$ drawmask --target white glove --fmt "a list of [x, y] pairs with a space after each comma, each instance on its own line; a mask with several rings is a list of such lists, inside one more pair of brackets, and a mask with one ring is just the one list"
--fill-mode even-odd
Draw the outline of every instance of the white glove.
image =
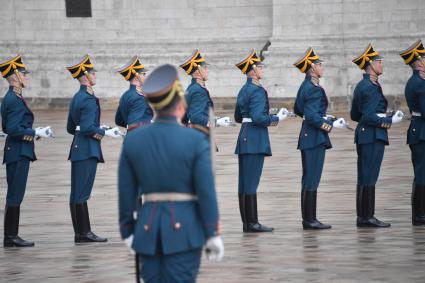
[[105, 125], [101, 125], [100, 128], [104, 130], [108, 130], [113, 128], [108, 125], [104, 124]]
[[206, 255], [208, 260], [215, 261], [221, 261], [224, 255], [224, 245], [221, 236], [214, 236], [210, 238], [209, 238], [205, 246]]
[[231, 121], [229, 117], [221, 117], [223, 118], [218, 118], [216, 121], [216, 126], [222, 127], [226, 127], [230, 126], [231, 122]]
[[276, 115], [279, 119], [279, 121], [281, 121], [287, 118], [288, 116], [289, 111], [285, 108], [280, 108], [280, 109]]
[[124, 239], [125, 244], [129, 250], [132, 255], [135, 255], [135, 251], [133, 250], [132, 245], [134, 237], [133, 234], [128, 237], [129, 238]]
[[109, 137], [116, 138], [117, 138], [123, 135], [119, 129], [118, 127], [114, 127], [114, 128], [107, 130], [105, 130], [105, 135]]
[[333, 122], [333, 127], [338, 128], [344, 128], [346, 127], [346, 123], [344, 118], [339, 118]]
[[39, 127], [35, 129], [35, 135], [39, 137], [46, 138], [54, 137], [53, 136], [53, 131], [52, 131], [50, 126], [46, 126], [48, 127]]
[[398, 110], [397, 110], [395, 114], [392, 117], [392, 122], [393, 124], [401, 122], [404, 116], [404, 113], [402, 111]]

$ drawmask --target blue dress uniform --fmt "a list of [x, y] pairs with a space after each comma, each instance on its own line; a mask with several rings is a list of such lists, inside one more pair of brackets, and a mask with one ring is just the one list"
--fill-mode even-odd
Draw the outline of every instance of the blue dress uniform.
[[[352, 120], [358, 122], [355, 132], [355, 141], [357, 149], [358, 160], [357, 165], [357, 206], [357, 227], [389, 227], [390, 225], [379, 220], [374, 217], [375, 203], [375, 187], [379, 174], [384, 152], [385, 146], [389, 144], [388, 139], [387, 129], [391, 127], [392, 123], [391, 117], [386, 117], [387, 105], [387, 100], [383, 94], [382, 89], [377, 79], [366, 73], [361, 81], [355, 87], [350, 115]], [[378, 52], [375, 51], [370, 43], [365, 51], [353, 61], [356, 64], [363, 70], [367, 68], [371, 61], [383, 59]]]
[[192, 78], [191, 83], [187, 88], [185, 97], [187, 105], [187, 115], [186, 119], [188, 123], [200, 125], [206, 127], [208, 126], [209, 118], [209, 109], [214, 107], [214, 105], [207, 88], [200, 83], [194, 78]]
[[[239, 92], [236, 103], [234, 117], [236, 122], [242, 123], [237, 142], [235, 152], [238, 156], [239, 170], [238, 194], [240, 211], [244, 232], [271, 232], [273, 229], [260, 224], [258, 221], [257, 200], [257, 190], [262, 173], [265, 156], [272, 156], [268, 130], [268, 126], [276, 126], [280, 119], [275, 115], [269, 115], [269, 103], [268, 96], [266, 91], [259, 82], [248, 77], [246, 82]], [[245, 75], [258, 66], [263, 64], [262, 63], [253, 49], [248, 57], [236, 65]]]
[[[186, 94], [185, 97], [187, 105], [187, 109], [185, 118], [183, 119], [185, 123], [189, 124], [198, 125], [205, 127], [208, 127], [209, 117], [209, 109], [214, 107], [214, 105], [209, 93], [209, 92], [205, 86], [205, 81], [196, 78], [192, 78], [191, 83], [186, 90]], [[192, 75], [196, 70], [201, 70], [202, 75], [203, 69], [207, 65], [204, 57], [201, 55], [199, 50], [195, 50], [191, 57], [184, 63], [179, 66], [183, 68], [188, 75]]]
[[[140, 126], [150, 123], [153, 117], [153, 112], [147, 100], [143, 94], [141, 87], [137, 87], [136, 85], [130, 83], [130, 88], [124, 93], [120, 99], [119, 105], [115, 117], [115, 122], [118, 126], [127, 127], [127, 131], [129, 132]], [[127, 81], [138, 80], [142, 82], [141, 75], [144, 75], [147, 71], [143, 64], [142, 65], [138, 56], [134, 56], [131, 60], [118, 71]]]
[[[145, 91], [150, 102], [159, 115], [154, 123], [134, 130], [124, 141], [119, 164], [119, 219], [121, 236], [125, 239], [134, 234], [133, 247], [140, 262], [137, 267], [144, 281], [149, 283], [162, 282], [195, 282], [199, 268], [203, 246], [208, 238], [219, 233], [219, 221], [218, 208], [211, 162], [211, 155], [208, 137], [202, 132], [182, 126], [175, 116], [167, 116], [160, 111], [170, 108], [184, 96], [175, 67], [166, 65], [155, 70], [146, 80]], [[137, 211], [137, 219], [133, 218], [133, 211]]]
[[[100, 142], [106, 131], [100, 128], [100, 116], [101, 112], [99, 100], [95, 95], [91, 86], [81, 85], [79, 90], [72, 99], [70, 104], [67, 125], [67, 132], [74, 136], [71, 146], [68, 159], [71, 161], [71, 183], [70, 206], [71, 214], [75, 235], [74, 240], [76, 243], [87, 242], [105, 242], [107, 239], [96, 236], [91, 230], [88, 207], [87, 202], [90, 197], [94, 182], [98, 162], [104, 162]], [[95, 71], [88, 55], [87, 55], [76, 64], [67, 68], [75, 79], [85, 76], [89, 77], [91, 72]]]
[[[412, 197], [411, 201], [412, 207], [412, 225], [425, 225], [425, 72], [413, 69], [413, 73], [407, 83], [405, 90], [405, 96], [412, 118], [407, 134], [407, 142], [411, 150], [411, 154], [414, 171], [414, 179], [412, 189]], [[425, 48], [420, 40], [400, 54], [404, 60], [405, 63], [410, 65], [414, 68], [413, 64], [418, 60], [422, 60], [423, 64], [425, 64], [423, 57], [425, 54]]]
[[298, 91], [294, 107], [294, 113], [303, 118], [303, 121], [298, 141], [298, 148], [301, 152], [303, 173], [302, 177], [301, 208], [303, 221], [302, 222], [304, 229], [328, 229], [332, 226], [319, 222], [316, 217], [317, 191], [321, 177], [324, 163], [326, 150], [332, 147], [328, 134], [332, 128], [332, 122], [325, 118], [328, 105], [328, 100], [325, 91], [319, 84], [319, 78], [311, 76], [309, 70], [314, 70], [313, 66], [322, 62], [310, 46], [303, 57], [294, 64], [301, 72], [307, 74]]
[[[16, 87], [10, 86], [1, 104], [2, 129], [7, 135], [4, 150], [3, 164], [6, 164], [7, 182], [7, 191], [4, 224], [4, 247], [11, 247], [16, 246], [20, 247], [29, 246], [34, 246], [34, 242], [25, 241], [18, 236], [20, 212], [20, 206], [24, 197], [29, 169], [30, 162], [36, 160], [36, 156], [34, 150], [34, 144], [35, 130], [32, 128], [34, 120], [34, 115], [26, 103], [22, 94], [22, 87]], [[27, 72], [25, 64], [22, 61], [22, 57], [19, 55], [14, 58], [1, 64], [0, 69], [3, 77], [6, 78], [14, 74], [18, 77]]]

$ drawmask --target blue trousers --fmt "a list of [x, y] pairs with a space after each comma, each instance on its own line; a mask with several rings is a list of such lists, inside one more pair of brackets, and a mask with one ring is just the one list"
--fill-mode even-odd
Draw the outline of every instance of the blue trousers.
[[86, 202], [90, 197], [92, 190], [96, 174], [98, 160], [95, 158], [91, 158], [86, 160], [72, 162], [71, 169], [71, 185], [70, 204], [80, 204]]
[[143, 255], [139, 255], [139, 259], [140, 265], [139, 269], [142, 278], [145, 283], [192, 283], [196, 282], [201, 260], [202, 253], [202, 249], [195, 249], [178, 253], [166, 255], [162, 254], [161, 249], [157, 249], [157, 253], [153, 256]]
[[326, 149], [325, 145], [320, 145], [310, 149], [301, 150], [302, 166], [303, 171], [302, 178], [302, 190], [311, 191], [317, 191], [320, 181], [323, 169], [324, 162]]
[[260, 154], [245, 154], [243, 155], [238, 155], [239, 169], [239, 174], [238, 193], [241, 194], [250, 194], [248, 195], [256, 194], [262, 173], [264, 161], [264, 155]]
[[6, 202], [7, 206], [14, 207], [20, 206], [23, 200], [26, 188], [27, 179], [29, 171], [30, 159], [24, 158], [18, 161], [6, 164], [7, 182], [8, 186], [7, 191]]
[[413, 165], [414, 171], [414, 183], [418, 185], [425, 185], [425, 143], [423, 140], [422, 142], [412, 145], [409, 146], [411, 150], [411, 157]]
[[357, 184], [361, 186], [375, 186], [378, 179], [383, 158], [384, 155], [385, 145], [383, 142], [376, 142], [374, 143], [357, 145], [357, 156], [358, 154], [357, 169], [358, 173]]

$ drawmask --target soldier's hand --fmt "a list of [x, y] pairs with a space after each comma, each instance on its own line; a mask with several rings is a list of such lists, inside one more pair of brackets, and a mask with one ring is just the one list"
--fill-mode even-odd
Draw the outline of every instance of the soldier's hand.
[[209, 238], [205, 246], [206, 255], [208, 260], [215, 261], [221, 261], [224, 255], [224, 245], [221, 236], [214, 236], [210, 238]]
[[404, 116], [404, 113], [401, 111], [399, 110], [398, 109], [392, 117], [392, 122], [393, 124], [401, 122]]
[[346, 123], [344, 118], [340, 118], [336, 119], [333, 123], [333, 127], [338, 128], [344, 128], [346, 127]]
[[280, 109], [276, 115], [279, 119], [279, 121], [281, 121], [287, 118], [288, 116], [289, 111], [285, 108], [280, 108]]
[[49, 138], [53, 137], [53, 132], [50, 126], [46, 126], [48, 127], [39, 127], [35, 129], [35, 135], [39, 137], [45, 138]]
[[226, 127], [230, 126], [231, 123], [231, 119], [228, 117], [221, 117], [223, 118], [218, 118], [216, 121], [216, 126], [222, 127]]
[[133, 234], [128, 237], [129, 238], [124, 239], [125, 244], [129, 250], [132, 255], [135, 255], [135, 251], [133, 250], [132, 245], [134, 237]]
[[105, 130], [105, 135], [109, 137], [116, 138], [117, 138], [123, 135], [119, 129], [118, 127], [114, 127], [114, 128], [107, 130]]

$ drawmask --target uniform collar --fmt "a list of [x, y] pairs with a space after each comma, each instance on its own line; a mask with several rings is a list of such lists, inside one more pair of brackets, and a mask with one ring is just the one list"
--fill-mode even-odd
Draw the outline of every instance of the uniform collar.
[[425, 73], [424, 71], [414, 70], [413, 69], [413, 74], [416, 75], [417, 75], [423, 79], [425, 80]]
[[84, 85], [80, 85], [80, 91], [82, 91], [86, 92], [91, 95], [94, 95], [94, 91], [92, 87]]
[[319, 86], [320, 79], [316, 77], [314, 77], [310, 75], [306, 74], [306, 78], [305, 79], [312, 82], [313, 85], [318, 86]]
[[9, 89], [10, 90], [16, 94], [17, 96], [22, 97], [22, 93], [23, 89], [15, 86], [10, 86]]
[[378, 77], [377, 75], [373, 75], [366, 73], [364, 75], [363, 73], [363, 78], [365, 79], [369, 79], [371, 81], [373, 82], [371, 83], [378, 84]]
[[142, 88], [141, 86], [137, 86], [132, 84], [130, 84], [130, 90], [135, 91], [140, 95], [144, 95], [142, 93]]
[[247, 80], [248, 83], [252, 83], [253, 84], [261, 87], [262, 86], [259, 80], [254, 79], [250, 77], [248, 77]]
[[169, 115], [167, 116], [158, 116], [155, 120], [155, 122], [162, 123], [178, 123], [177, 118], [176, 116]]
[[205, 81], [201, 80], [202, 79], [197, 79], [192, 77], [191, 83], [193, 84], [197, 83], [198, 84], [202, 87], [205, 88]]

